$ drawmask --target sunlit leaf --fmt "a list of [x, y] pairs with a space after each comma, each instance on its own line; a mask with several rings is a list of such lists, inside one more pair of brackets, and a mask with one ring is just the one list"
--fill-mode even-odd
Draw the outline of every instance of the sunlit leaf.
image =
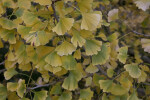
[[72, 54], [72, 51], [73, 53], [76, 49], [76, 47], [72, 44], [66, 41], [65, 40], [62, 44], [57, 47], [56, 47], [55, 51], [57, 51], [57, 54], [61, 56], [65, 55], [69, 55]]
[[123, 63], [124, 65], [126, 62], [127, 57], [128, 47], [121, 47], [120, 49], [119, 47], [119, 52], [118, 57], [119, 61]]
[[17, 6], [21, 8], [28, 9], [29, 9], [31, 5], [31, 1], [29, 0], [18, 0], [17, 2]]
[[99, 81], [100, 87], [102, 90], [103, 88], [103, 92], [110, 92], [112, 87], [113, 81], [111, 80], [101, 80]]
[[93, 96], [93, 90], [92, 92], [90, 88], [86, 88], [88, 89], [84, 89], [80, 90], [80, 98], [79, 96], [80, 100], [91, 100], [91, 99]]
[[70, 30], [73, 25], [74, 21], [74, 19], [72, 18], [61, 18], [57, 24], [52, 30], [58, 34], [59, 35], [64, 35], [65, 33], [66, 32]]
[[18, 73], [14, 68], [12, 68], [8, 69], [6, 72], [5, 70], [4, 76], [6, 80], [8, 80], [12, 78], [12, 77]]
[[93, 0], [78, 0], [78, 5], [80, 9], [81, 12], [86, 12], [91, 10], [92, 8], [92, 4]]
[[40, 4], [41, 5], [51, 5], [52, 1], [51, 3], [51, 0], [32, 0], [35, 2]]
[[25, 80], [20, 79], [18, 82], [17, 93], [19, 97], [23, 98], [24, 94], [26, 91], [26, 87]]
[[35, 92], [33, 100], [46, 100], [47, 94], [48, 91], [42, 90], [43, 91]]
[[4, 28], [9, 30], [13, 29], [17, 27], [17, 24], [15, 23], [11, 20], [4, 18], [0, 18], [0, 25]]
[[115, 20], [118, 19], [118, 9], [114, 9], [110, 11], [109, 10], [108, 17], [108, 21], [110, 22]]
[[91, 73], [95, 73], [99, 71], [97, 67], [92, 65], [91, 63], [85, 70], [86, 72]]
[[7, 82], [7, 88], [9, 91], [13, 91], [12, 92], [17, 90], [18, 84], [18, 83], [9, 82], [8, 84]]
[[144, 51], [150, 53], [150, 39], [143, 39], [145, 38], [141, 39], [142, 48], [144, 48]]
[[136, 0], [135, 3], [138, 8], [144, 10], [142, 11], [146, 11], [148, 8], [149, 10], [150, 2], [149, 0]]

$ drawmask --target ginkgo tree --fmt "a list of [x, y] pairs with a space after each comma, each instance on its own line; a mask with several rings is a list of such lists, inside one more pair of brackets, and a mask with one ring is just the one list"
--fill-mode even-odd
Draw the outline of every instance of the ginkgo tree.
[[150, 32], [150, 0], [0, 0], [0, 100], [150, 100]]

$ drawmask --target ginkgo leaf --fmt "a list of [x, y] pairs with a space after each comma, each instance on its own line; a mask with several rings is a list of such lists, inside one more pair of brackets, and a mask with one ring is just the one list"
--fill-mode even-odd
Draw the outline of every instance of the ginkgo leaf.
[[86, 39], [85, 48], [86, 55], [93, 55], [99, 53], [97, 52], [102, 50], [101, 49], [102, 42], [97, 40], [92, 40]]
[[62, 93], [61, 87], [60, 83], [61, 84], [60, 82], [58, 83], [51, 88], [50, 94], [55, 94], [53, 95], [57, 94], [55, 95], [60, 94]]
[[25, 11], [24, 12], [21, 18], [22, 18], [22, 19], [27, 26], [31, 26], [39, 21], [37, 17], [33, 12]]
[[128, 92], [125, 87], [122, 86], [118, 84], [116, 84], [112, 87], [110, 92], [115, 95], [121, 95], [119, 96], [126, 94]]
[[107, 97], [106, 93], [104, 93], [102, 97], [102, 100], [109, 100]]
[[85, 44], [86, 40], [80, 35], [79, 31], [75, 30], [73, 30], [72, 32], [73, 34], [73, 38], [72, 36], [71, 41], [75, 47], [80, 46], [81, 47]]
[[66, 78], [65, 79], [62, 85], [63, 88], [69, 90], [74, 90], [78, 88], [78, 81], [81, 80], [82, 76], [81, 72], [80, 72], [76, 70], [72, 71], [70, 71], [69, 76]]
[[143, 71], [141, 71], [141, 74], [139, 78], [138, 79], [138, 83], [143, 82], [145, 82], [147, 78], [147, 74]]
[[149, 0], [136, 0], [135, 3], [138, 8], [144, 10], [142, 11], [146, 11], [148, 8], [149, 10], [150, 2]]
[[136, 92], [133, 93], [129, 96], [127, 100], [139, 100], [139, 99], [136, 94]]
[[29, 0], [18, 0], [17, 2], [17, 6], [21, 8], [28, 9], [29, 9], [31, 5], [31, 1]]
[[17, 24], [15, 23], [11, 20], [4, 18], [0, 18], [0, 25], [4, 28], [9, 30], [13, 29], [17, 27]]
[[93, 83], [97, 86], [99, 87], [100, 85], [99, 84], [99, 80], [104, 80], [104, 77], [99, 75], [95, 73], [94, 72], [93, 79]]
[[16, 42], [15, 31], [13, 30], [7, 30], [0, 28], [0, 34], [1, 38], [5, 41], [7, 41], [11, 44], [15, 44]]
[[127, 57], [128, 47], [127, 46], [119, 48], [119, 52], [118, 57], [119, 61], [123, 63], [124, 65], [126, 62]]
[[26, 87], [25, 80], [20, 79], [18, 82], [17, 93], [19, 97], [23, 98], [24, 94], [26, 91]]
[[58, 52], [53, 51], [55, 52], [50, 53], [45, 59], [46, 62], [51, 65], [57, 67], [58, 66], [62, 66], [62, 62], [61, 57], [56, 53]]
[[114, 20], [118, 19], [118, 9], [114, 9], [110, 11], [109, 10], [108, 17], [108, 22], [114, 21]]
[[141, 39], [142, 48], [144, 48], [144, 51], [150, 53], [150, 39], [143, 39], [145, 38]]
[[77, 59], [81, 59], [81, 53], [80, 49], [79, 49], [75, 51], [73, 57]]
[[88, 89], [81, 89], [80, 91], [80, 95], [79, 99], [82, 100], [91, 100], [91, 99], [93, 96], [93, 90], [92, 92], [90, 88], [86, 88]]
[[51, 3], [51, 0], [32, 0], [35, 2], [40, 4], [41, 5], [51, 5], [52, 1]]
[[63, 56], [61, 57], [62, 61], [62, 67], [63, 67], [67, 70], [75, 70], [76, 69], [77, 63], [75, 59], [74, 59], [72, 55], [67, 55], [69, 56]]
[[0, 39], [0, 48], [3, 48], [4, 46], [2, 41]]
[[23, 99], [19, 99], [22, 100], [31, 100], [27, 98], [21, 98]]
[[130, 64], [127, 64], [123, 67], [127, 70], [125, 71], [128, 71], [130, 76], [134, 78], [139, 78], [141, 74], [141, 70], [139, 69], [138, 64], [134, 63]]
[[92, 77], [87, 77], [89, 78], [85, 78], [86, 83], [85, 86], [90, 86], [92, 83]]
[[8, 80], [12, 78], [12, 77], [18, 73], [15, 69], [16, 68], [12, 68], [8, 69], [6, 72], [5, 70], [4, 76], [6, 80]]
[[108, 78], [109, 76], [110, 78], [113, 77], [114, 71], [112, 68], [108, 68], [107, 71]]
[[93, 0], [78, 0], [78, 5], [80, 9], [81, 12], [86, 12], [91, 10], [92, 8], [92, 6]]
[[12, 92], [17, 90], [18, 84], [19, 83], [8, 82], [7, 84], [7, 88], [9, 91], [13, 91]]
[[58, 100], [72, 100], [72, 93], [68, 91], [69, 92], [63, 92], [59, 98]]
[[22, 25], [19, 25], [17, 29], [17, 31], [21, 36], [21, 37], [25, 39], [26, 37], [26, 35], [27, 37], [31, 29], [31, 27], [27, 27]]
[[14, 1], [10, 0], [1, 0], [4, 7], [13, 8], [15, 8], [15, 4]]
[[95, 73], [99, 71], [97, 67], [92, 65], [91, 63], [85, 70], [86, 72], [91, 73]]
[[108, 59], [109, 59], [110, 53], [110, 49], [109, 45], [105, 44], [103, 44], [101, 48], [101, 51], [98, 52], [98, 54], [92, 56], [92, 64], [94, 65], [96, 65], [101, 64], [99, 65], [104, 64], [105, 64]]
[[65, 33], [66, 32], [70, 30], [73, 25], [74, 21], [74, 19], [72, 18], [60, 18], [59, 22], [57, 24], [52, 30], [58, 34], [59, 35], [64, 35]]
[[7, 96], [7, 88], [2, 84], [0, 84], [0, 100], [6, 100]]
[[33, 100], [46, 100], [47, 94], [48, 91], [42, 90], [43, 91], [35, 92]]
[[73, 51], [74, 52], [76, 49], [76, 47], [72, 44], [66, 41], [65, 40], [62, 44], [57, 47], [56, 47], [55, 51], [57, 51], [57, 54], [61, 56], [66, 55], [71, 55]]
[[46, 33], [44, 32], [46, 31], [37, 31], [39, 32], [35, 32], [28, 34], [25, 38], [25, 39], [27, 43], [31, 43], [31, 45], [32, 45], [35, 46], [33, 45], [37, 46], [44, 45], [49, 42], [49, 40]]
[[82, 13], [82, 18], [81, 29], [90, 30], [91, 31], [96, 29], [100, 21], [101, 15], [100, 14], [92, 13]]
[[53, 73], [53, 74], [57, 74], [56, 73], [61, 71], [62, 69], [62, 67], [52, 67], [52, 66], [48, 64], [44, 66], [45, 70], [47, 70]]
[[103, 89], [103, 92], [110, 92], [112, 87], [113, 81], [111, 80], [99, 80], [100, 88]]

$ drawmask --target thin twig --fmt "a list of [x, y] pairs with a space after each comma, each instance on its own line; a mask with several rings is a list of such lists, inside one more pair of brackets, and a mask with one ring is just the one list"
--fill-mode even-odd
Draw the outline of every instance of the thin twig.
[[5, 71], [7, 70], [5, 69], [1, 69], [0, 72], [0, 74], [4, 72]]
[[54, 18], [55, 18], [58, 23], [59, 21], [57, 14], [56, 16], [55, 4], [55, 0], [54, 2], [53, 0], [51, 5], [54, 12]]
[[142, 83], [142, 84], [150, 86], [150, 83]]
[[146, 37], [150, 37], [150, 35], [143, 34], [135, 31], [133, 30], [131, 31], [137, 35], [140, 35]]
[[0, 63], [0, 65], [4, 65], [5, 63], [5, 61], [4, 61]]

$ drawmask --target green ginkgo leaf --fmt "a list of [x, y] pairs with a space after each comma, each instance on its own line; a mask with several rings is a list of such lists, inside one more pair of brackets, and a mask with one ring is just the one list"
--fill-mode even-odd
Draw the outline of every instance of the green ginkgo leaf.
[[81, 29], [90, 30], [91, 31], [96, 29], [100, 21], [101, 15], [96, 13], [82, 13], [82, 18]]
[[128, 50], [128, 49], [127, 45], [126, 47], [123, 47], [119, 48], [119, 52], [118, 57], [119, 61], [123, 63], [124, 65], [126, 62], [126, 60], [128, 56], [127, 54]]
[[60, 82], [58, 83], [51, 88], [50, 94], [55, 94], [53, 95], [57, 94], [55, 95], [60, 94], [62, 93], [61, 87], [60, 83], [61, 84]]
[[102, 100], [109, 100], [105, 92], [102, 97]]
[[73, 56], [71, 55], [67, 55], [69, 56], [63, 56], [61, 57], [62, 61], [62, 67], [63, 67], [67, 70], [75, 70], [77, 65], [77, 63]]
[[31, 27], [27, 27], [22, 25], [19, 25], [17, 29], [17, 31], [21, 36], [21, 37], [25, 39], [26, 37], [26, 35], [27, 37], [31, 29]]
[[93, 55], [99, 53], [97, 52], [101, 50], [101, 48], [102, 42], [97, 40], [92, 40], [86, 39], [85, 48], [86, 55]]
[[131, 64], [127, 64], [123, 67], [127, 70], [125, 71], [128, 71], [130, 76], [133, 78], [139, 78], [141, 74], [141, 70], [139, 68], [137, 63], [133, 63]]
[[93, 90], [92, 92], [90, 88], [86, 88], [88, 89], [81, 89], [80, 92], [80, 98], [79, 96], [80, 100], [91, 100], [91, 99], [93, 96]]
[[46, 100], [47, 96], [47, 92], [49, 91], [41, 90], [43, 91], [35, 92], [33, 100]]
[[31, 5], [31, 1], [29, 0], [18, 0], [17, 2], [17, 6], [21, 8], [28, 9], [29, 9]]
[[133, 93], [129, 96], [127, 100], [139, 100], [139, 99], [136, 94], [136, 92]]
[[12, 91], [16, 91], [18, 87], [18, 83], [8, 82], [7, 84], [7, 88], [8, 90], [14, 92]]
[[21, 18], [22, 18], [22, 19], [27, 26], [31, 26], [38, 22], [39, 21], [37, 17], [34, 13], [28, 11], [24, 11], [24, 12]]
[[20, 79], [18, 82], [17, 93], [19, 97], [23, 98], [24, 94], [26, 91], [26, 87], [25, 80]]
[[150, 2], [149, 0], [137, 0], [134, 2], [138, 8], [144, 10], [142, 11], [146, 11], [148, 8], [149, 10]]
[[10, 30], [16, 28], [17, 28], [17, 24], [11, 20], [4, 18], [0, 18], [0, 25], [4, 28]]
[[72, 44], [66, 41], [65, 40], [62, 44], [57, 47], [56, 47], [55, 51], [57, 51], [57, 54], [61, 56], [66, 55], [71, 55], [73, 51], [74, 52], [76, 49], [76, 47]]
[[16, 68], [12, 68], [8, 69], [6, 72], [5, 70], [4, 76], [6, 80], [8, 80], [12, 78], [12, 77], [18, 73], [15, 69]]
[[63, 88], [69, 90], [74, 90], [78, 88], [78, 81], [81, 80], [82, 76], [81, 72], [80, 72], [76, 70], [72, 71], [70, 71], [69, 76], [66, 78], [65, 79], [62, 85]]
[[111, 91], [110, 92], [115, 95], [119, 95], [120, 96], [126, 94], [128, 92], [126, 88], [118, 84], [115, 84], [111, 89]]
[[97, 67], [92, 65], [91, 63], [85, 70], [86, 72], [91, 73], [95, 73], [99, 71]]
[[75, 30], [73, 30], [72, 32], [73, 34], [73, 38], [72, 36], [71, 41], [75, 47], [80, 46], [81, 47], [85, 44], [86, 40], [80, 35], [79, 31]]
[[31, 45], [36, 46], [44, 45], [49, 42], [49, 41], [48, 37], [45, 31], [37, 31], [39, 32], [34, 32], [27, 35], [25, 39], [27, 43], [31, 43]]
[[109, 45], [105, 44], [103, 44], [101, 48], [101, 51], [98, 52], [98, 54], [92, 56], [92, 64], [94, 65], [96, 65], [101, 64], [99, 65], [104, 64], [105, 64], [108, 59], [109, 59], [110, 53], [110, 49]]
[[111, 80], [99, 80], [100, 88], [103, 89], [103, 92], [110, 92], [112, 87], [113, 81]]
[[110, 78], [113, 77], [114, 71], [112, 68], [108, 68], [107, 71], [108, 78], [109, 76]]
[[73, 56], [75, 57], [73, 58], [80, 59], [81, 59], [81, 53], [80, 49], [79, 49], [75, 51]]
[[72, 18], [60, 18], [59, 22], [57, 24], [52, 30], [58, 34], [59, 35], [64, 35], [65, 33], [66, 32], [70, 30], [73, 25], [74, 21], [74, 19]]
[[143, 82], [145, 82], [147, 78], [147, 74], [143, 71], [141, 71], [141, 74], [139, 78], [138, 79], [138, 83]]
[[59, 98], [58, 100], [72, 100], [72, 93], [68, 91], [69, 92], [63, 92]]
[[18, 99], [21, 100], [31, 100], [27, 98], [21, 98], [23, 99]]
[[32, 0], [35, 2], [40, 4], [41, 5], [51, 5], [52, 1], [51, 3], [51, 0]]
[[55, 50], [54, 52], [50, 53], [45, 59], [46, 62], [51, 65], [57, 67], [58, 66], [62, 66], [62, 62], [61, 58], [57, 53]]
[[7, 96], [7, 88], [2, 84], [0, 84], [0, 100], [6, 100]]
[[5, 41], [7, 41], [11, 44], [15, 44], [16, 42], [15, 31], [13, 30], [7, 30], [0, 28], [0, 34], [1, 38]]
[[118, 9], [111, 9], [113, 10], [109, 11], [108, 16], [108, 21], [110, 22], [115, 20], [118, 19]]

